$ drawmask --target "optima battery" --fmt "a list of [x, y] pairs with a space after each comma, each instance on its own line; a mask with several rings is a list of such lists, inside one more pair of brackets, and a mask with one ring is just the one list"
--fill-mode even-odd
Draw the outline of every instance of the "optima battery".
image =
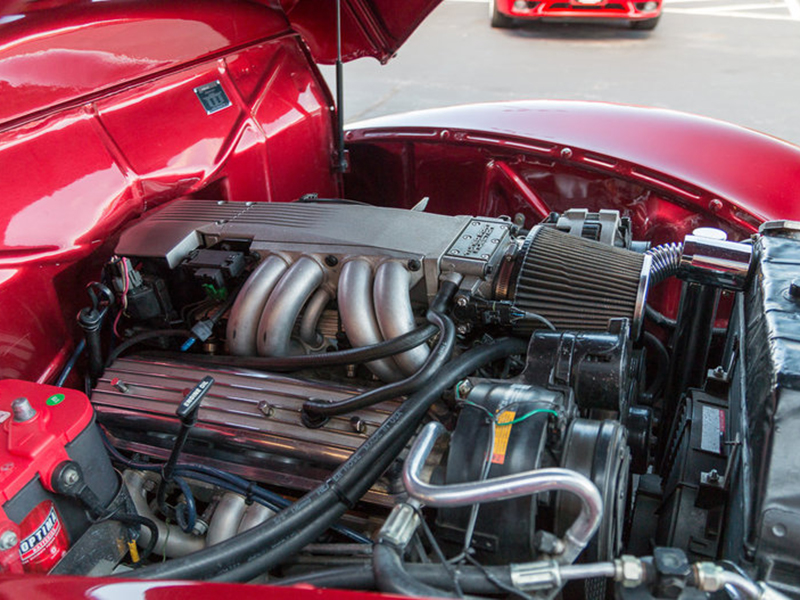
[[1, 380], [0, 385], [0, 570], [7, 572], [49, 572], [91, 524], [86, 508], [78, 498], [57, 493], [55, 480], [68, 464], [77, 465], [87, 487], [102, 506], [110, 505], [118, 490], [118, 478], [111, 464], [94, 421], [94, 414], [88, 398], [79, 391], [16, 380]]

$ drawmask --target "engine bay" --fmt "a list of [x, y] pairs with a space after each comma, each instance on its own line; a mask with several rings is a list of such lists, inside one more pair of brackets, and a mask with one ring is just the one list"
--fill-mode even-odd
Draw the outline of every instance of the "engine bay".
[[[154, 209], [125, 228], [77, 320], [86, 337], [58, 381], [62, 386], [85, 351], [84, 390], [99, 428], [84, 418], [58, 452], [64, 460], [38, 469], [42, 482], [24, 482], [27, 496], [7, 492], [6, 515], [17, 524], [28, 508], [51, 502], [50, 527], [17, 535], [50, 561], [35, 561], [14, 544], [0, 551], [6, 569], [67, 574], [300, 584], [433, 597], [493, 596], [591, 598], [688, 597], [729, 587], [735, 595], [800, 594], [794, 541], [800, 538], [800, 494], [791, 483], [797, 460], [791, 455], [799, 348], [794, 337], [800, 290], [792, 278], [800, 261], [800, 233], [791, 222], [768, 222], [750, 239], [730, 242], [720, 229], [698, 228], [684, 239], [657, 246], [636, 239], [629, 219], [612, 210], [570, 209], [531, 226], [509, 217], [455, 216], [372, 206], [347, 200], [306, 197], [294, 203], [243, 203], [185, 198]], [[12, 417], [7, 435], [56, 414], [59, 386], [7, 392]], [[651, 303], [670, 283], [680, 294], [673, 318], [658, 312]], [[55, 521], [68, 530], [70, 543], [53, 534]], [[42, 426], [38, 435], [66, 439]], [[770, 583], [759, 589], [750, 578]]]

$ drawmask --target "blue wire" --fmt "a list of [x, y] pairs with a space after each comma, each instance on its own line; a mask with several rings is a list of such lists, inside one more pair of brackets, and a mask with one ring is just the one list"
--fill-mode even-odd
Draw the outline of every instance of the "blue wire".
[[81, 339], [72, 354], [55, 383], [54, 385], [60, 387], [64, 384], [67, 378], [74, 367], [78, 359], [85, 348], [86, 344], [85, 339]]
[[184, 532], [189, 533], [194, 529], [196, 522], [197, 516], [195, 500], [190, 488], [186, 482], [181, 477], [173, 477], [173, 482], [178, 485], [185, 498], [185, 502], [183, 511], [177, 510], [176, 513], [182, 515], [185, 511], [185, 522], [180, 523], [184, 518], [179, 518], [179, 524]]
[[[248, 480], [216, 468], [203, 465], [188, 463], [179, 463], [176, 467], [175, 474], [180, 476], [193, 478], [245, 496], [251, 496], [261, 504], [277, 512], [281, 509], [291, 505], [291, 501], [270, 490], [254, 485]], [[110, 442], [101, 428], [101, 436], [107, 449], [116, 460], [128, 467], [146, 471], [161, 472], [161, 466], [148, 463], [138, 463], [123, 456]], [[358, 543], [369, 544], [373, 543], [370, 539], [349, 528], [336, 524], [329, 528], [334, 531]], [[190, 497], [184, 492], [184, 496]]]

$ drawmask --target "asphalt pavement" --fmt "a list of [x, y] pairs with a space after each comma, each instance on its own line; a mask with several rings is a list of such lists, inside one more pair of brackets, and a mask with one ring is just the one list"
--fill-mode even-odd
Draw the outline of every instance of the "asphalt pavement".
[[[653, 32], [632, 31], [623, 23], [531, 23], [512, 30], [491, 29], [485, 0], [444, 0], [386, 66], [370, 58], [345, 64], [345, 120], [349, 122], [399, 112], [474, 102], [542, 98], [604, 101], [675, 109], [726, 120], [800, 144], [800, 0], [667, 0], [661, 22]], [[326, 67], [322, 69], [333, 90], [333, 69]]]

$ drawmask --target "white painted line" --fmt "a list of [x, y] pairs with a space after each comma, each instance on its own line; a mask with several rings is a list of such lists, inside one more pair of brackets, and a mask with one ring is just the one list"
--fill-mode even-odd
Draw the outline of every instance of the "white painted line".
[[792, 18], [796, 20], [800, 20], [800, 2], [797, 0], [785, 0], [786, 6]]
[[746, 11], [750, 10], [777, 9], [785, 8], [784, 5], [771, 3], [759, 3], [757, 4], [736, 4], [715, 6], [703, 7], [688, 9], [695, 13], [706, 13]]
[[665, 0], [664, 7], [669, 7], [675, 4], [687, 4], [706, 3], [713, 2], [716, 0]]
[[669, 8], [665, 8], [664, 12], [675, 14], [681, 14], [705, 16], [713, 16], [752, 19], [786, 21], [798, 21], [794, 17], [787, 15], [773, 15], [761, 13], [737, 13], [730, 11], [724, 11], [716, 13], [710, 12], [700, 12], [695, 9]]

